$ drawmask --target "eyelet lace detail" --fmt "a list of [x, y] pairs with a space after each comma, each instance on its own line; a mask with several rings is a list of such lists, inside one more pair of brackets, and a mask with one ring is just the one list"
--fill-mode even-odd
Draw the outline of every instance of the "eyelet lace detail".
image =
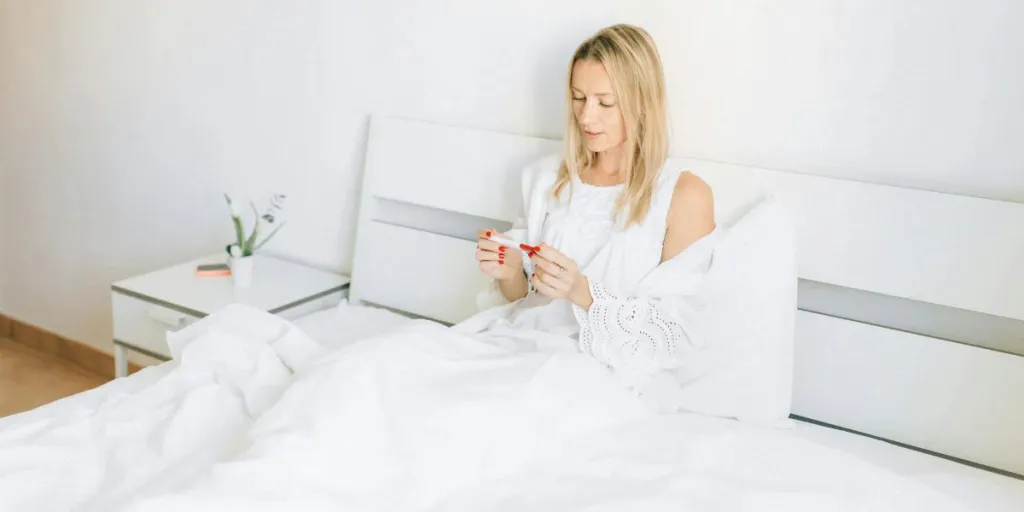
[[644, 374], [650, 374], [676, 365], [681, 354], [680, 348], [688, 340], [683, 327], [667, 318], [657, 305], [648, 300], [631, 297], [623, 298], [614, 296], [602, 285], [591, 281], [590, 288], [594, 301], [588, 311], [574, 305], [573, 310], [581, 329], [578, 341], [580, 350], [613, 368], [625, 364]]

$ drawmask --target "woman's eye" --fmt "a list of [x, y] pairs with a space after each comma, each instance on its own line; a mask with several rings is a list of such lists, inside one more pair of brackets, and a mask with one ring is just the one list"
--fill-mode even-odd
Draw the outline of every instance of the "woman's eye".
[[576, 101], [583, 101], [586, 99], [582, 97], [573, 97], [573, 100]]
[[600, 106], [606, 108], [610, 108], [614, 106], [614, 104], [610, 104], [600, 103]]

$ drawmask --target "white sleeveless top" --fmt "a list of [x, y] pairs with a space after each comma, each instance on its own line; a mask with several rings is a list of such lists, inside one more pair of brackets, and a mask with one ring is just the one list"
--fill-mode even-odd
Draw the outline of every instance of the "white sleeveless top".
[[[534, 201], [546, 203], [527, 208], [537, 217], [524, 237], [532, 246], [542, 242], [555, 248], [575, 261], [585, 276], [602, 284], [613, 293], [627, 294], [660, 263], [669, 209], [675, 185], [681, 171], [661, 171], [656, 181], [650, 209], [644, 220], [624, 230], [617, 226], [613, 217], [616, 199], [624, 190], [624, 185], [610, 186], [588, 185], [575, 176], [570, 187], [566, 187], [560, 198], [552, 198], [550, 192], [560, 160], [548, 158], [538, 163], [532, 182], [524, 185]], [[575, 338], [581, 330], [568, 300], [553, 300], [533, 290], [526, 297], [495, 313], [481, 330], [512, 329], [519, 331], [536, 331]], [[536, 215], [538, 209], [543, 211], [543, 216]]]

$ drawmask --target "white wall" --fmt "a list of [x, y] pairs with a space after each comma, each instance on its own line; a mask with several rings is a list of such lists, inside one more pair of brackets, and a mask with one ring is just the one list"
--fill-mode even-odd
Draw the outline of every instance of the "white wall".
[[109, 282], [223, 246], [230, 233], [220, 195], [223, 188], [261, 194], [276, 190], [289, 193], [292, 223], [273, 245], [276, 250], [323, 267], [346, 271], [350, 264], [366, 115], [377, 112], [474, 127], [556, 137], [562, 126], [561, 88], [567, 58], [577, 42], [600, 26], [620, 20], [646, 25], [660, 43], [670, 85], [676, 154], [1024, 202], [1024, 94], [1024, 38], [1013, 23], [1024, 17], [1023, 5], [1012, 0], [884, 0], [672, 1], [628, 2], [624, 0], [483, 2], [465, 0], [364, 2], [237, 0], [92, 0], [80, 2], [9, 0], [0, 4], [0, 159], [9, 165], [1, 183], [8, 213], [0, 221], [9, 249], [0, 280], [8, 313], [109, 350]]
[[335, 268], [346, 266], [358, 175], [353, 165], [365, 121], [360, 103], [342, 88], [326, 89], [324, 62], [345, 67], [341, 49], [327, 48], [322, 40], [325, 31], [359, 27], [355, 19], [331, 27], [324, 24], [320, 3], [170, 1], [156, 2], [111, 1], [69, 2], [25, 0], [0, 3], [1, 50], [10, 62], [1, 80], [10, 86], [0, 104], [0, 150], [12, 163], [2, 187], [12, 192], [3, 229], [12, 248], [4, 273], [8, 313], [110, 351], [109, 282], [223, 247], [231, 234], [221, 193], [225, 189], [263, 194], [275, 190], [291, 193], [295, 227], [282, 232], [278, 243], [314, 264]]

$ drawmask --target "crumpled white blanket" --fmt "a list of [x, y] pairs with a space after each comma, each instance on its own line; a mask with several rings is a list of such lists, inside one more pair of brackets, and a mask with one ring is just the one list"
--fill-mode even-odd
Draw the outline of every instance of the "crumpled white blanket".
[[577, 352], [537, 350], [534, 344], [507, 337], [460, 333], [430, 322], [416, 322], [395, 331], [326, 353], [299, 369], [287, 391], [244, 434], [236, 455], [218, 462], [187, 485], [162, 493], [148, 493], [123, 509], [135, 512], [231, 510], [461, 511], [480, 510], [638, 510], [763, 511], [964, 510], [943, 496], [858, 460], [776, 431], [723, 420], [712, 423], [678, 423], [686, 416], [658, 416], [620, 386], [603, 365]]
[[774, 430], [700, 416], [656, 415], [618, 384], [604, 366], [581, 354], [513, 335], [469, 335], [429, 322], [415, 322], [349, 346], [318, 347], [288, 322], [246, 307], [230, 307], [171, 338], [179, 360], [30, 412], [0, 420], [0, 511], [101, 510], [158, 511], [253, 510], [439, 511], [586, 510], [816, 511], [909, 510], [952, 511], [965, 510], [943, 496], [851, 457]]
[[237, 443], [255, 419], [277, 400], [291, 379], [292, 367], [297, 367], [314, 355], [317, 346], [288, 322], [244, 306], [232, 306], [193, 325], [174, 336], [172, 346], [177, 360], [33, 410], [0, 419], [0, 511], [28, 511], [111, 510], [127, 499], [171, 489], [202, 474], [215, 461], [232, 456], [239, 448]]

